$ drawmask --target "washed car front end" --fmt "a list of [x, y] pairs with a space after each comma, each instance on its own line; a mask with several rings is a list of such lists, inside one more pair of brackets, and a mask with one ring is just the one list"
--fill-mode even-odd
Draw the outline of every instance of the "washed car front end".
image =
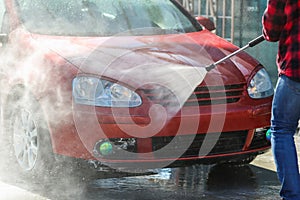
[[[181, 36], [171, 37], [151, 36], [151, 40], [165, 41], [156, 44], [156, 49], [141, 47], [113, 60], [108, 69], [100, 72], [96, 67], [91, 67], [94, 62], [87, 62], [89, 66], [81, 65], [82, 74], [76, 77], [73, 83], [73, 100], [77, 130], [85, 141], [94, 136], [96, 140], [90, 143], [86, 148], [101, 162], [112, 166], [127, 165], [138, 163], [144, 166], [152, 167], [192, 163], [218, 163], [229, 162], [238, 164], [251, 162], [257, 155], [269, 149], [270, 144], [266, 137], [266, 133], [270, 122], [270, 111], [273, 88], [267, 73], [259, 63], [245, 53], [233, 59], [223, 63], [214, 70], [206, 74], [204, 80], [195, 68], [207, 66], [201, 63], [207, 59], [204, 52], [216, 51], [213, 47], [220, 42], [201, 45], [204, 41], [215, 39], [215, 35], [203, 30], [200, 34], [189, 34], [189, 42], [180, 44]], [[109, 99], [110, 105], [97, 106], [96, 99]], [[97, 96], [83, 97], [77, 94], [90, 94], [84, 91], [97, 91]], [[213, 62], [223, 56], [220, 50], [216, 57], [213, 54], [208, 62]], [[119, 104], [112, 98], [116, 96], [123, 98], [123, 104]], [[140, 37], [135, 37], [126, 40], [134, 44]], [[236, 49], [231, 44], [222, 41], [227, 48]], [[165, 44], [176, 44], [177, 51]], [[102, 57], [97, 51], [91, 58]], [[88, 74], [99, 74], [104, 75], [95, 77]], [[92, 82], [86, 86], [86, 79]], [[185, 56], [187, 48], [190, 55]], [[120, 75], [113, 69], [119, 69]], [[82, 97], [88, 101], [81, 102]], [[109, 93], [110, 97], [102, 97]], [[108, 81], [106, 77], [111, 77]], [[135, 62], [126, 62], [131, 60]]]
[[[24, 159], [28, 159], [24, 152], [32, 155], [24, 171], [31, 171], [36, 168], [36, 160], [43, 159], [39, 167], [43, 168], [47, 162], [41, 154], [49, 153], [93, 161], [112, 167], [154, 168], [194, 163], [230, 163], [239, 164], [251, 162], [257, 155], [266, 151], [271, 147], [265, 135], [270, 123], [270, 112], [273, 90], [269, 77], [262, 65], [246, 53], [242, 53], [222, 63], [208, 73], [203, 68], [232, 52], [238, 48], [206, 30], [175, 1], [118, 1], [118, 5], [110, 1], [101, 1], [63, 2], [54, 1], [41, 3], [24, 0], [17, 1], [7, 1], [7, 19], [9, 19], [8, 40], [2, 62], [11, 68], [5, 69], [7, 85], [3, 96], [5, 118], [12, 126], [7, 129], [14, 137], [18, 137], [23, 130], [17, 122], [23, 116], [17, 113], [32, 113], [34, 127], [41, 127], [42, 133], [35, 132], [30, 141], [26, 139], [34, 151], [28, 151], [25, 144], [23, 149], [14, 143], [12, 148], [19, 163]], [[22, 101], [22, 96], [30, 96], [29, 100], [35, 102], [33, 107]], [[42, 16], [38, 22], [36, 16]]]

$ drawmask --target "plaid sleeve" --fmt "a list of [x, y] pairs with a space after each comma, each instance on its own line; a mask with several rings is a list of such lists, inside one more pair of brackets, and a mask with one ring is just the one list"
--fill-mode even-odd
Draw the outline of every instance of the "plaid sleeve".
[[266, 9], [262, 18], [263, 29], [263, 33], [265, 37], [266, 40], [275, 42], [279, 40], [280, 34], [283, 29], [286, 22], [286, 16], [284, 12], [285, 7], [286, 3], [286, 0], [268, 0], [267, 8]]

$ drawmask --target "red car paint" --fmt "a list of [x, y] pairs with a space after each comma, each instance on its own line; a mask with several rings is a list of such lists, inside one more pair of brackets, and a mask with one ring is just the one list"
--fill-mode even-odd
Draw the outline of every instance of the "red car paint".
[[[146, 77], [124, 76], [124, 72], [138, 66], [149, 63], [160, 65], [182, 65], [202, 68], [216, 61], [239, 48], [206, 30], [191, 33], [142, 36], [88, 37], [60, 36], [46, 35], [31, 33], [22, 26], [16, 9], [12, 1], [6, 0], [7, 8], [10, 24], [10, 30], [6, 46], [1, 56], [6, 57], [11, 57], [13, 61], [5, 64], [9, 65], [5, 72], [5, 80], [8, 84], [5, 90], [9, 94], [17, 85], [21, 85], [31, 92], [41, 106], [50, 133], [53, 153], [88, 160], [98, 160], [102, 163], [109, 165], [116, 162], [121, 166], [126, 163], [154, 163], [180, 161], [206, 161], [214, 163], [213, 159], [218, 158], [218, 162], [225, 162], [235, 160], [235, 156], [246, 155], [256, 155], [264, 152], [270, 148], [270, 143], [264, 138], [256, 138], [255, 132], [256, 128], [267, 128], [270, 124], [270, 112], [272, 96], [260, 99], [253, 99], [248, 96], [247, 89], [250, 80], [262, 66], [253, 58], [245, 53], [241, 53], [219, 65], [207, 74], [202, 82], [199, 82], [199, 88], [209, 88], [208, 94], [212, 95], [219, 90], [220, 94], [229, 89], [234, 93], [233, 97], [228, 97], [228, 102], [212, 104], [205, 102], [213, 98], [204, 94], [205, 101], [203, 105], [194, 105], [184, 106], [175, 113], [171, 114], [163, 126], [154, 135], [142, 129], [153, 122], [148, 113], [152, 105], [161, 103], [164, 99], [157, 99], [153, 102], [146, 91], [151, 85], [140, 82]], [[134, 108], [120, 108], [98, 107], [76, 104], [72, 97], [72, 82], [75, 77], [84, 75], [100, 77], [116, 82], [133, 89], [142, 97], [143, 104]], [[184, 156], [160, 155], [156, 153], [155, 141], [163, 138], [174, 137], [197, 136], [211, 135], [222, 132], [225, 138], [221, 144], [226, 146], [226, 133], [232, 133], [236, 139], [229, 139], [229, 144], [239, 138], [239, 134], [244, 134], [239, 150], [227, 150], [203, 155], [199, 154]], [[136, 137], [134, 156], [127, 158], [118, 157], [110, 159], [110, 157], [98, 157], [93, 153], [96, 144], [100, 139], [132, 138], [131, 132], [140, 131], [140, 137]], [[110, 48], [115, 48], [121, 52], [111, 59], [102, 62], [103, 66], [108, 65], [107, 69], [99, 66], [103, 60], [97, 60], [93, 63], [96, 57], [107, 58], [111, 52], [106, 50]], [[199, 93], [205, 93], [204, 89]], [[194, 101], [190, 99], [186, 103]]]

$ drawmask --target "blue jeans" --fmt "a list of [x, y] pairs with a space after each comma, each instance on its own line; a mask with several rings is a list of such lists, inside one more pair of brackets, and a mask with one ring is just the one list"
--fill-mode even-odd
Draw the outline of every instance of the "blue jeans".
[[286, 200], [300, 200], [300, 178], [299, 174], [297, 154], [294, 140], [294, 136], [297, 128], [300, 115], [300, 82], [296, 82], [283, 75], [279, 77], [276, 88], [273, 101], [271, 123], [271, 128], [272, 138], [271, 136], [272, 150], [277, 170], [277, 174], [281, 184], [280, 196]]

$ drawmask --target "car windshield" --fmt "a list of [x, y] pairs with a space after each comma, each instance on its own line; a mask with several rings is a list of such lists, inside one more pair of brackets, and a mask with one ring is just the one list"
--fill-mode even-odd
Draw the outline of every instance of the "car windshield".
[[84, 36], [110, 36], [118, 34], [127, 35], [144, 35], [182, 33], [200, 31], [201, 27], [194, 19], [179, 7], [177, 2], [170, 0], [63, 0], [51, 0], [47, 1], [43, 0], [16, 0], [19, 9], [21, 21], [28, 30], [35, 33], [57, 35]]

